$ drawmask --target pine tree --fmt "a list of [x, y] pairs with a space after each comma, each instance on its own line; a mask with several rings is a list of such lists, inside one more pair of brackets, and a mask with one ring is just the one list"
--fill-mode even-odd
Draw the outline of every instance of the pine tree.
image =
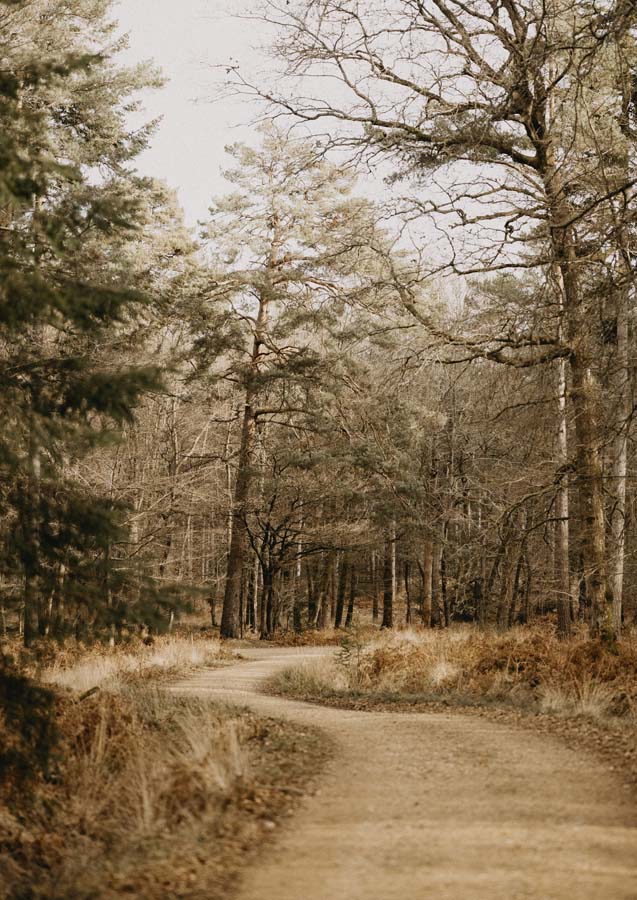
[[222, 630], [224, 636], [233, 637], [239, 634], [239, 599], [247, 546], [246, 519], [254, 475], [253, 456], [258, 429], [271, 421], [306, 416], [329, 372], [327, 347], [330, 335], [357, 328], [348, 310], [392, 302], [393, 295], [382, 266], [386, 250], [372, 203], [355, 195], [352, 175], [325, 161], [316, 143], [291, 138], [269, 125], [257, 150], [242, 145], [229, 148], [238, 165], [226, 174], [235, 190], [214, 203], [206, 233], [215, 285], [206, 302], [197, 305], [190, 313], [195, 340], [194, 350], [200, 368], [238, 385], [243, 395], [242, 430], [239, 443]]
[[121, 259], [121, 243], [134, 238], [149, 186], [130, 166], [149, 138], [150, 128], [132, 134], [126, 121], [138, 88], [159, 82], [155, 72], [142, 68], [127, 71], [113, 60], [120, 46], [108, 17], [109, 3], [99, 0], [2, 3], [0, 34], [3, 65], [0, 83], [0, 321], [0, 406], [5, 427], [0, 438], [0, 502], [5, 534], [1, 565], [9, 596], [23, 613], [25, 643], [66, 625], [68, 607], [88, 628], [107, 621], [114, 612], [98, 598], [109, 598], [117, 587], [116, 573], [108, 571], [108, 549], [121, 531], [121, 514], [107, 498], [90, 493], [73, 478], [74, 462], [130, 417], [141, 393], [158, 379], [152, 368], [118, 367], [100, 357], [98, 350], [110, 334], [123, 333], [144, 300]]

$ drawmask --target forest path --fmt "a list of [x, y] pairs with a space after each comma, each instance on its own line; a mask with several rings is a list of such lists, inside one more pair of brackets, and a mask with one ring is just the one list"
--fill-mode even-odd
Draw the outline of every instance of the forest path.
[[637, 896], [637, 819], [618, 778], [585, 753], [576, 753], [548, 736], [475, 716], [431, 713], [356, 712], [306, 704], [259, 694], [260, 685], [278, 669], [331, 651], [314, 648], [240, 650], [245, 660], [220, 669], [202, 671], [172, 686], [172, 690], [247, 706], [259, 713], [321, 728], [337, 744], [335, 757], [321, 776], [318, 794], [307, 798], [246, 876], [238, 895], [241, 900], [478, 900], [563, 900], [635, 900]]

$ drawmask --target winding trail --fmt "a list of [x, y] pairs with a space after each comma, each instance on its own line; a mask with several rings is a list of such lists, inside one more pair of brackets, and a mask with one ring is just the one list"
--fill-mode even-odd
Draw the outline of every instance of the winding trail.
[[314, 706], [259, 694], [259, 685], [278, 669], [327, 651], [271, 648], [240, 651], [246, 660], [221, 669], [205, 670], [171, 687], [175, 692], [196, 694], [248, 706], [263, 714], [321, 728], [337, 745], [336, 757], [322, 775], [318, 792], [307, 799], [245, 878], [238, 895], [239, 900], [518, 900], [635, 900], [637, 896], [637, 819], [618, 778], [588, 755], [576, 753], [549, 737], [475, 716], [426, 713], [365, 713]]

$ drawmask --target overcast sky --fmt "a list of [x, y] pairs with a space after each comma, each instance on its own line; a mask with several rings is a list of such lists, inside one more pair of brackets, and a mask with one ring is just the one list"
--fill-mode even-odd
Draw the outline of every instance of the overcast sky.
[[250, 6], [249, 0], [151, 0], [121, 0], [115, 8], [122, 30], [130, 33], [130, 50], [124, 55], [127, 62], [154, 59], [170, 80], [163, 90], [147, 94], [144, 99], [149, 118], [163, 115], [163, 121], [150, 149], [138, 162], [142, 172], [164, 179], [176, 189], [190, 225], [205, 217], [211, 196], [224, 190], [224, 183], [219, 173], [220, 166], [225, 165], [224, 146], [238, 140], [250, 140], [251, 129], [244, 124], [250, 121], [250, 110], [236, 101], [209, 103], [201, 101], [211, 96], [214, 79], [220, 77], [210, 67], [234, 61], [254, 64], [256, 46], [262, 38], [257, 24], [234, 20], [228, 13], [229, 7], [238, 13]]
[[[236, 17], [241, 14], [248, 15], [254, 10], [254, 0], [151, 0], [119, 0], [114, 9], [122, 31], [129, 33], [130, 48], [124, 55], [124, 62], [133, 63], [153, 59], [169, 80], [164, 89], [146, 93], [144, 100], [146, 111], [144, 121], [161, 115], [162, 121], [149, 149], [137, 162], [142, 173], [163, 179], [176, 189], [188, 223], [191, 227], [206, 217], [212, 197], [225, 192], [229, 188], [219, 170], [231, 162], [224, 152], [225, 145], [238, 141], [257, 141], [250, 123], [258, 111], [235, 98], [212, 102], [216, 81], [223, 78], [223, 65], [237, 62], [250, 76], [273, 65], [258, 48], [268, 41], [262, 23]], [[381, 169], [370, 177], [361, 177], [358, 190], [375, 200], [392, 192], [382, 186]], [[432, 250], [438, 235], [423, 223]]]

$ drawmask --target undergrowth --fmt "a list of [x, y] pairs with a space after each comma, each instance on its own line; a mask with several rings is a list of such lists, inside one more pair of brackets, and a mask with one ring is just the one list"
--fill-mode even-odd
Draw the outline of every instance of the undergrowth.
[[[275, 637], [272, 643], [278, 646], [290, 647], [303, 646], [338, 646], [342, 642], [344, 635], [343, 630], [332, 628], [326, 628], [324, 629], [309, 629], [299, 633], [292, 631], [278, 633]], [[374, 632], [370, 627], [369, 631], [370, 635]]]
[[126, 643], [112, 647], [97, 644], [87, 648], [72, 643], [58, 647], [50, 657], [38, 657], [27, 665], [28, 670], [37, 675], [42, 682], [82, 692], [90, 690], [95, 687], [117, 689], [133, 681], [152, 680], [185, 673], [194, 669], [218, 664], [222, 656], [221, 645], [218, 639], [177, 636], [156, 637], [152, 643], [146, 644], [141, 641]]
[[52, 755], [53, 769], [27, 807], [16, 793], [5, 798], [0, 844], [0, 883], [7, 885], [7, 898], [71, 898], [107, 896], [140, 877], [156, 847], [181, 844], [191, 830], [210, 831], [224, 804], [240, 786], [247, 770], [242, 746], [249, 736], [241, 719], [225, 716], [202, 704], [137, 689], [121, 695], [102, 692], [82, 701], [68, 696], [57, 696], [56, 724], [60, 739]]
[[517, 628], [503, 634], [481, 631], [467, 626], [443, 631], [408, 630], [384, 633], [368, 642], [355, 635], [348, 637], [334, 659], [313, 661], [281, 673], [270, 686], [279, 693], [320, 699], [322, 695], [418, 696], [461, 702], [498, 704], [566, 716], [637, 718], [637, 641], [633, 633], [628, 635], [618, 644], [617, 653], [611, 654], [599, 643], [582, 636], [561, 643], [547, 627]]
[[227, 898], [239, 872], [320, 767], [326, 747], [313, 731], [257, 717], [251, 713], [161, 691], [152, 682], [159, 678], [220, 661], [218, 642], [167, 637], [146, 645], [80, 650], [71, 644], [47, 661], [37, 653], [21, 668], [5, 656], [0, 674], [0, 764], [0, 900], [109, 900], [123, 896], [219, 900]]

